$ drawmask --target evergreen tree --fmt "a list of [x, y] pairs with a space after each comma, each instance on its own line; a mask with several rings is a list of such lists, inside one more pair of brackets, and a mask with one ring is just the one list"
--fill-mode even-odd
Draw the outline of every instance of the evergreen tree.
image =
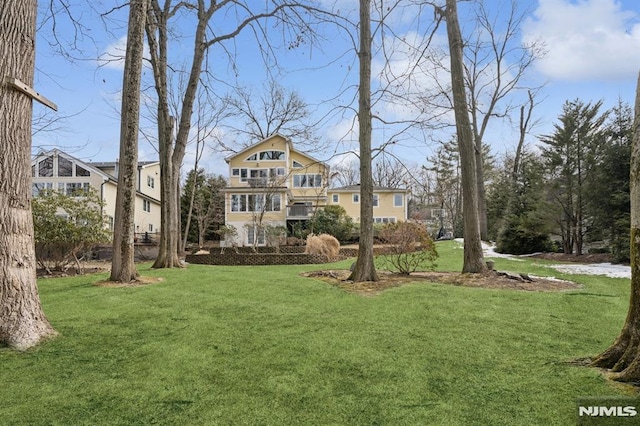
[[592, 219], [592, 228], [598, 232], [592, 239], [602, 239], [608, 242], [611, 252], [617, 261], [629, 261], [630, 199], [630, 164], [632, 133], [633, 113], [630, 105], [620, 102], [611, 111], [611, 117], [605, 129], [606, 141], [599, 156], [594, 175], [587, 192], [589, 196], [589, 212]]
[[564, 253], [581, 255], [585, 236], [589, 228], [589, 218], [587, 208], [589, 183], [593, 181], [600, 150], [604, 143], [603, 127], [607, 114], [600, 114], [602, 101], [592, 104], [577, 100], [570, 102], [565, 102], [559, 123], [554, 126], [555, 130], [553, 134], [541, 137], [542, 153], [549, 175], [549, 197], [556, 209], [557, 232], [561, 236]]

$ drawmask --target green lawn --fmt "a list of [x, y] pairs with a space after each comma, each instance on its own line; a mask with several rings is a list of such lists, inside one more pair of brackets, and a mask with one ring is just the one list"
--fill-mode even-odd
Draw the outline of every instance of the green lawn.
[[[411, 284], [368, 298], [348, 293], [317, 280], [300, 277], [297, 273], [328, 266], [227, 267], [191, 265], [183, 270], [150, 270], [147, 264], [140, 268], [143, 275], [164, 277], [164, 282], [136, 288], [103, 288], [92, 284], [106, 275], [40, 280], [40, 293], [46, 314], [61, 336], [25, 354], [0, 349], [0, 423], [4, 425], [198, 424], [423, 425], [563, 425], [575, 423], [575, 398], [583, 396], [629, 395], [629, 389], [606, 382], [597, 370], [569, 365], [570, 360], [595, 354], [612, 342], [622, 325], [628, 302], [628, 280], [581, 276], [568, 277], [584, 284], [584, 289], [560, 294], [466, 288], [437, 284]], [[540, 266], [543, 261], [496, 259], [496, 268], [545, 275], [561, 275]], [[460, 271], [462, 251], [449, 242], [440, 245], [439, 269]], [[348, 267], [350, 260], [329, 267]]]

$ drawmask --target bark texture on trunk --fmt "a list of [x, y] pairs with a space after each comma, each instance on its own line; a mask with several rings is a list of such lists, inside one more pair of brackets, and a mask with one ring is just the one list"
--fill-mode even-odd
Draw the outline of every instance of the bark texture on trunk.
[[138, 153], [138, 133], [139, 127], [140, 93], [143, 57], [144, 33], [148, 4], [148, 0], [131, 0], [130, 5], [126, 54], [123, 81], [121, 116], [120, 151], [117, 194], [116, 199], [116, 212], [114, 224], [113, 255], [110, 280], [125, 283], [135, 281], [139, 275], [136, 268], [134, 259], [135, 249], [134, 245], [135, 233], [134, 226]]
[[379, 278], [375, 269], [373, 247], [373, 189], [372, 166], [372, 149], [371, 145], [372, 135], [371, 96], [370, 82], [371, 78], [371, 23], [370, 14], [371, 0], [360, 0], [360, 39], [359, 62], [360, 66], [359, 107], [358, 117], [359, 121], [360, 169], [360, 230], [359, 251], [356, 263], [349, 280], [357, 282], [370, 281], [378, 281]]
[[450, 49], [452, 89], [460, 161], [462, 184], [464, 229], [463, 233], [464, 241], [464, 252], [463, 273], [479, 273], [487, 271], [483, 256], [480, 234], [478, 208], [478, 186], [477, 182], [475, 148], [471, 125], [469, 117], [464, 78], [463, 51], [463, 42], [459, 26], [456, 0], [446, 0], [446, 11], [447, 31]]
[[631, 382], [640, 382], [640, 74], [636, 91], [631, 160], [630, 189], [631, 215], [630, 244], [631, 276], [631, 290], [628, 313], [620, 334], [611, 346], [592, 361], [593, 366], [609, 369], [614, 373], [613, 378], [620, 381]]
[[42, 311], [37, 286], [33, 220], [31, 210], [31, 133], [32, 99], [5, 83], [4, 77], [13, 77], [32, 87], [35, 62], [35, 39], [37, 4], [36, 0], [6, 0], [0, 3], [0, 33], [2, 37], [0, 44], [0, 116], [2, 120], [0, 127], [0, 343], [23, 351], [56, 333]]

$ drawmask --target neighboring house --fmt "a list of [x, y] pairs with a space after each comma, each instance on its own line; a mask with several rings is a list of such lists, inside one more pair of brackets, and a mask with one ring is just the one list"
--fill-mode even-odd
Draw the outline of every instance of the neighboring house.
[[[344, 207], [348, 214], [357, 222], [360, 216], [359, 203], [359, 186], [329, 189], [329, 166], [322, 162], [294, 148], [291, 142], [281, 135], [275, 134], [225, 159], [229, 166], [229, 185], [225, 190], [225, 223], [236, 228], [238, 235], [236, 243], [240, 245], [262, 245], [266, 243], [269, 227], [282, 227], [291, 232], [297, 225], [310, 219], [316, 210], [330, 204], [338, 204]], [[407, 220], [407, 191], [403, 189], [376, 188], [374, 195], [374, 220], [379, 223], [386, 223]], [[224, 245], [230, 245], [231, 241], [225, 241]]]
[[[42, 190], [55, 190], [70, 194], [79, 189], [94, 188], [105, 203], [104, 213], [108, 218], [109, 228], [113, 229], [115, 211], [117, 187], [118, 162], [84, 162], [57, 149], [39, 154], [32, 160], [32, 194], [36, 198]], [[134, 224], [136, 234], [157, 233], [160, 229], [160, 167], [159, 162], [139, 162], [136, 178], [136, 199]]]
[[[407, 220], [408, 205], [407, 201], [408, 189], [378, 187], [374, 187], [373, 202], [373, 215], [374, 223], [384, 224], [389, 223], [394, 223]], [[342, 206], [346, 211], [349, 216], [353, 218], [355, 222], [359, 222], [360, 218], [360, 185], [352, 185], [336, 188], [332, 188], [328, 190], [328, 204]]]

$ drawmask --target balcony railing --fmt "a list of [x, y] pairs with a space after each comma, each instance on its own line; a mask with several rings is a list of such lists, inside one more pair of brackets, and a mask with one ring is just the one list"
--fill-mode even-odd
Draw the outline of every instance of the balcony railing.
[[310, 205], [293, 205], [287, 207], [287, 218], [307, 219], [313, 216], [314, 210], [314, 206]]

